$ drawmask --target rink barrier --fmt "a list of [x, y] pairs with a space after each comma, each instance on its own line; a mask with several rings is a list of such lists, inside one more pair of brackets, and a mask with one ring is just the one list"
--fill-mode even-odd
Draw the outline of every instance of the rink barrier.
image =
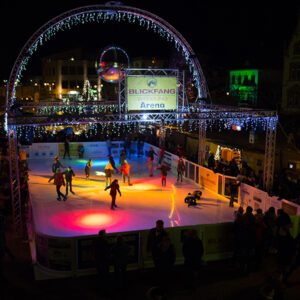
[[[278, 196], [270, 196], [268, 193], [257, 188], [243, 183], [239, 187], [237, 196], [235, 198], [236, 203], [246, 209], [247, 206], [251, 206], [255, 212], [259, 207], [264, 212], [268, 210], [271, 206], [275, 208], [275, 210], [282, 209], [291, 216], [296, 215], [300, 215], [300, 205], [284, 199], [278, 201]], [[229, 202], [230, 196], [230, 183], [236, 180], [236, 177], [229, 176], [224, 174], [216, 173], [209, 169], [187, 160], [183, 158], [185, 165], [185, 171], [184, 178], [191, 180], [197, 184], [202, 188], [207, 189], [212, 192], [225, 197]], [[172, 172], [177, 175], [177, 165], [179, 158], [178, 156], [168, 152], [166, 152], [166, 163], [172, 167]], [[146, 156], [149, 149], [151, 145], [158, 157], [159, 148], [149, 144], [145, 143], [144, 149]]]
[[[30, 145], [19, 145], [20, 151], [26, 151], [26, 156], [28, 159], [35, 158], [53, 158], [54, 156], [58, 156], [63, 157], [64, 153], [64, 143], [58, 143], [34, 143]], [[84, 147], [84, 151], [83, 158], [105, 158], [108, 154], [108, 150], [107, 145], [105, 141], [101, 142], [69, 142], [69, 150], [71, 158], [79, 157], [78, 149], [79, 145]], [[119, 157], [120, 153], [124, 148], [124, 141], [112, 141], [111, 144], [112, 144], [111, 151], [113, 157]], [[137, 142], [132, 140], [130, 148], [130, 155], [137, 155]], [[141, 153], [143, 156], [144, 152], [142, 149]]]
[[[95, 261], [95, 243], [97, 239], [97, 235], [80, 236], [72, 237], [55, 237], [36, 232], [34, 241], [35, 245], [36, 255], [34, 266], [35, 276], [36, 280], [55, 278], [72, 277], [96, 274]], [[184, 261], [182, 252], [183, 238], [188, 229], [196, 229], [203, 243], [204, 251], [203, 262], [225, 259], [232, 256], [232, 223], [221, 223], [219, 224], [213, 224], [166, 228], [166, 230], [175, 249], [176, 255], [176, 265], [182, 265]], [[149, 230], [144, 230], [140, 231], [135, 231], [107, 234], [108, 243], [113, 245], [117, 236], [121, 235], [129, 247], [130, 251], [128, 270], [133, 270], [149, 268], [153, 268], [154, 266], [151, 254], [147, 250], [147, 242]], [[113, 265], [111, 261], [111, 271], [113, 271]]]

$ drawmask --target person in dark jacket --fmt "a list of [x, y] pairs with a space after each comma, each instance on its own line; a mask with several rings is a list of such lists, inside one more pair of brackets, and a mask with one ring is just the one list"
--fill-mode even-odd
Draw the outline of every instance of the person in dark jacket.
[[125, 159], [126, 161], [127, 157], [125, 150], [121, 150], [121, 152], [119, 158], [119, 163], [122, 167], [125, 163]]
[[63, 197], [63, 200], [66, 201], [67, 197], [63, 194], [61, 193], [60, 189], [62, 185], [65, 186], [65, 181], [63, 175], [60, 170], [59, 167], [57, 170], [56, 168], [56, 173], [54, 177], [54, 183], [56, 186], [57, 196], [57, 200], [60, 201], [61, 201], [61, 197]]
[[86, 164], [85, 169], [86, 179], [88, 180], [90, 175], [90, 171], [92, 164], [92, 159], [89, 159], [88, 163]]
[[164, 148], [162, 146], [160, 147], [159, 156], [159, 162], [158, 162], [160, 166], [162, 163], [164, 158], [165, 152]]
[[130, 250], [129, 246], [126, 244], [122, 236], [120, 234], [117, 238], [115, 245], [112, 247], [112, 251], [114, 268], [115, 278], [117, 285], [120, 288], [124, 288], [126, 285], [126, 271], [129, 258], [129, 254]]
[[182, 158], [179, 158], [177, 168], [177, 181], [178, 183], [180, 178], [181, 182], [183, 181], [183, 175], [185, 171], [185, 166], [184, 162]]
[[157, 249], [162, 240], [163, 236], [167, 236], [167, 232], [164, 229], [164, 222], [161, 220], [157, 220], [156, 223], [156, 227], [152, 228], [149, 232], [147, 240], [147, 251], [150, 252], [151, 252], [154, 263], [155, 265], [156, 261], [156, 257]]
[[70, 192], [73, 194], [75, 194], [72, 189], [72, 178], [75, 177], [75, 174], [71, 167], [69, 166], [66, 171], [63, 172], [64, 176], [65, 174], [66, 186], [66, 197], [68, 194], [68, 187], [70, 187]]
[[230, 207], [234, 207], [234, 201], [235, 197], [239, 196], [238, 195], [238, 188], [240, 185], [240, 181], [236, 180], [235, 180], [230, 183], [230, 200], [229, 205]]
[[147, 164], [149, 171], [149, 176], [152, 177], [153, 175], [153, 167], [154, 155], [157, 155], [154, 151], [152, 147], [151, 146], [148, 152], [148, 159]]
[[52, 170], [53, 174], [51, 178], [47, 181], [49, 182], [54, 179], [54, 177], [56, 173], [56, 171], [58, 168], [63, 169], [61, 168], [65, 169], [65, 168], [61, 163], [58, 156], [55, 156], [54, 159], [54, 161], [52, 165]]
[[110, 194], [112, 199], [111, 208], [113, 211], [116, 206], [117, 208], [117, 205], [115, 203], [117, 191], [118, 191], [118, 192], [121, 198], [121, 193], [119, 187], [118, 181], [119, 180], [115, 179], [110, 186], [106, 187], [105, 190], [110, 189]]
[[98, 236], [95, 243], [95, 255], [96, 267], [99, 278], [99, 284], [102, 292], [107, 293], [109, 288], [109, 265], [111, 257], [111, 249], [107, 240], [106, 234], [106, 230], [100, 230], [98, 234]]
[[203, 244], [197, 234], [197, 231], [193, 229], [189, 229], [186, 236], [183, 241], [183, 245], [182, 249], [184, 258], [185, 273], [186, 271], [185, 279], [188, 285], [189, 285], [194, 288], [195, 280], [195, 273], [198, 271], [201, 264], [201, 260], [203, 255]]
[[161, 176], [162, 186], [166, 186], [166, 182], [167, 174], [168, 171], [172, 169], [169, 167], [164, 163], [161, 167], [157, 167], [154, 169], [159, 170], [161, 170]]
[[65, 159], [65, 156], [68, 155], [69, 159], [71, 159], [70, 154], [69, 145], [69, 141], [68, 137], [66, 137], [64, 143], [64, 152], [63, 159]]

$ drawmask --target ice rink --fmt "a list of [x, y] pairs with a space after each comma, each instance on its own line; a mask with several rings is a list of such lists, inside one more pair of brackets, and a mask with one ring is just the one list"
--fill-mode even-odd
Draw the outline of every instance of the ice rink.
[[[149, 177], [146, 158], [134, 158], [127, 160], [131, 166], [131, 180], [132, 186], [122, 182], [121, 175], [114, 175], [119, 181], [122, 196], [117, 195], [116, 203], [119, 207], [114, 210], [110, 209], [111, 200], [109, 190], [105, 191], [105, 176], [97, 176], [95, 172], [103, 172], [108, 160], [94, 159], [90, 179], [86, 181], [84, 169], [88, 159], [61, 159], [61, 163], [66, 167], [71, 166], [76, 175], [73, 180], [73, 186], [74, 196], [70, 192], [66, 201], [57, 201], [56, 188], [53, 182], [47, 183], [52, 173], [51, 168], [53, 159], [29, 159], [28, 164], [30, 171], [29, 187], [31, 196], [34, 221], [36, 230], [40, 233], [52, 236], [64, 237], [97, 234], [100, 229], [105, 229], [109, 233], [149, 229], [155, 226], [156, 220], [162, 219], [166, 227], [183, 226], [201, 224], [207, 224], [233, 221], [234, 212], [235, 208], [229, 207], [228, 199], [206, 190], [202, 190], [202, 197], [197, 206], [188, 207], [184, 200], [188, 193], [201, 188], [190, 180], [184, 179], [183, 183], [176, 184], [177, 172], [174, 168], [168, 174], [166, 187], [161, 187], [160, 170], [154, 170], [154, 177]], [[65, 186], [60, 189], [65, 194]], [[114, 158], [117, 164], [118, 159]]]

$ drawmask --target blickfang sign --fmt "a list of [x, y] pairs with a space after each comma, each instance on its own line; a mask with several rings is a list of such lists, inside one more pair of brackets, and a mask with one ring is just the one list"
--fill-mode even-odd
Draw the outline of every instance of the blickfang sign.
[[128, 111], [149, 110], [177, 110], [177, 77], [170, 77], [166, 76], [162, 77], [148, 76], [127, 76], [127, 103]]

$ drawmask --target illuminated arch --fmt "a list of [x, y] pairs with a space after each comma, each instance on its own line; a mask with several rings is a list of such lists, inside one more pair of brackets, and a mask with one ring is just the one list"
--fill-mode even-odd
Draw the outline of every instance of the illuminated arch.
[[29, 39], [23, 47], [16, 60], [13, 67], [8, 81], [6, 95], [6, 106], [8, 110], [13, 105], [15, 98], [15, 90], [32, 55], [43, 43], [51, 39], [57, 32], [68, 29], [81, 24], [88, 23], [112, 21], [126, 21], [130, 23], [134, 23], [158, 34], [167, 39], [167, 41], [174, 42], [176, 48], [183, 54], [192, 74], [196, 86], [198, 90], [198, 99], [206, 99], [208, 94], [206, 81], [199, 62], [192, 48], [180, 33], [166, 21], [156, 15], [144, 10], [132, 7], [124, 6], [117, 2], [111, 2], [104, 5], [99, 5], [85, 6], [70, 10], [52, 19], [39, 28]]

